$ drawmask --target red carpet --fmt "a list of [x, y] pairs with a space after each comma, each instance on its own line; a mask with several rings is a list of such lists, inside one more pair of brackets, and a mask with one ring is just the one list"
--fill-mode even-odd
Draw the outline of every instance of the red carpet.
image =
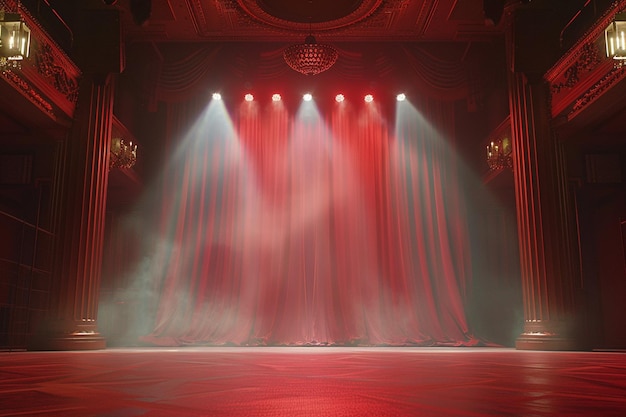
[[525, 416], [626, 416], [626, 354], [607, 352], [534, 352], [492, 348], [247, 348], [115, 349], [81, 352], [0, 352], [0, 416], [58, 416], [69, 417], [108, 416], [261, 416]]

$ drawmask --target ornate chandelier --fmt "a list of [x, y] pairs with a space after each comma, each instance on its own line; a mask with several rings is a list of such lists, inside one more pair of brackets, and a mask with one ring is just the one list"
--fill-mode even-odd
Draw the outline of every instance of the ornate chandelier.
[[132, 141], [128, 144], [121, 138], [112, 138], [111, 143], [110, 168], [132, 168], [135, 164], [137, 157], [137, 144], [133, 145]]
[[338, 58], [338, 53], [336, 49], [329, 45], [322, 44], [318, 44], [313, 36], [309, 34], [306, 38], [304, 43], [291, 45], [284, 50], [283, 54], [285, 62], [294, 70], [306, 75], [315, 75], [325, 71], [332, 67]]

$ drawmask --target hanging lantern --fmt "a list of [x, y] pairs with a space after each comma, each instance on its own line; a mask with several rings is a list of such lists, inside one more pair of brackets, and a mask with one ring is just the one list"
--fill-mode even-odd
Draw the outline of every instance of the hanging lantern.
[[19, 13], [8, 13], [0, 10], [0, 68], [21, 68], [22, 61], [29, 56], [30, 50], [30, 30], [21, 17]]
[[612, 58], [616, 60], [626, 60], [626, 13], [621, 13], [616, 15], [614, 20], [605, 30], [605, 39], [606, 53], [608, 58]]

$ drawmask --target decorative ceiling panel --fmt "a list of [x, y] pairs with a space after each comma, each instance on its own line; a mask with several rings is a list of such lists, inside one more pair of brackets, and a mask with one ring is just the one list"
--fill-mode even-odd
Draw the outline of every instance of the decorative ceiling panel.
[[325, 36], [338, 42], [349, 41], [445, 41], [474, 38], [481, 40], [501, 34], [498, 29], [485, 24], [482, 0], [311, 0], [307, 1], [281, 0], [153, 0], [151, 17], [144, 25], [133, 24], [129, 6], [131, 0], [119, 0], [116, 5], [122, 12], [125, 34], [130, 41], [182, 42], [229, 41], [262, 42], [291, 41], [302, 38], [305, 33]]

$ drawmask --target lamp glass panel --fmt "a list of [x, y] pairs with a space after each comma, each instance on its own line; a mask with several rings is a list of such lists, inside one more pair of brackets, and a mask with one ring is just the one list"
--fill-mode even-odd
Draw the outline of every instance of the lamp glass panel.
[[605, 41], [607, 57], [615, 59], [626, 59], [626, 20], [617, 20], [617, 19], [609, 25], [605, 30]]
[[29, 56], [30, 46], [30, 36], [31, 32], [27, 25], [20, 18], [19, 14], [9, 13], [5, 13], [3, 18], [0, 22], [0, 55], [10, 60], [21, 60]]

